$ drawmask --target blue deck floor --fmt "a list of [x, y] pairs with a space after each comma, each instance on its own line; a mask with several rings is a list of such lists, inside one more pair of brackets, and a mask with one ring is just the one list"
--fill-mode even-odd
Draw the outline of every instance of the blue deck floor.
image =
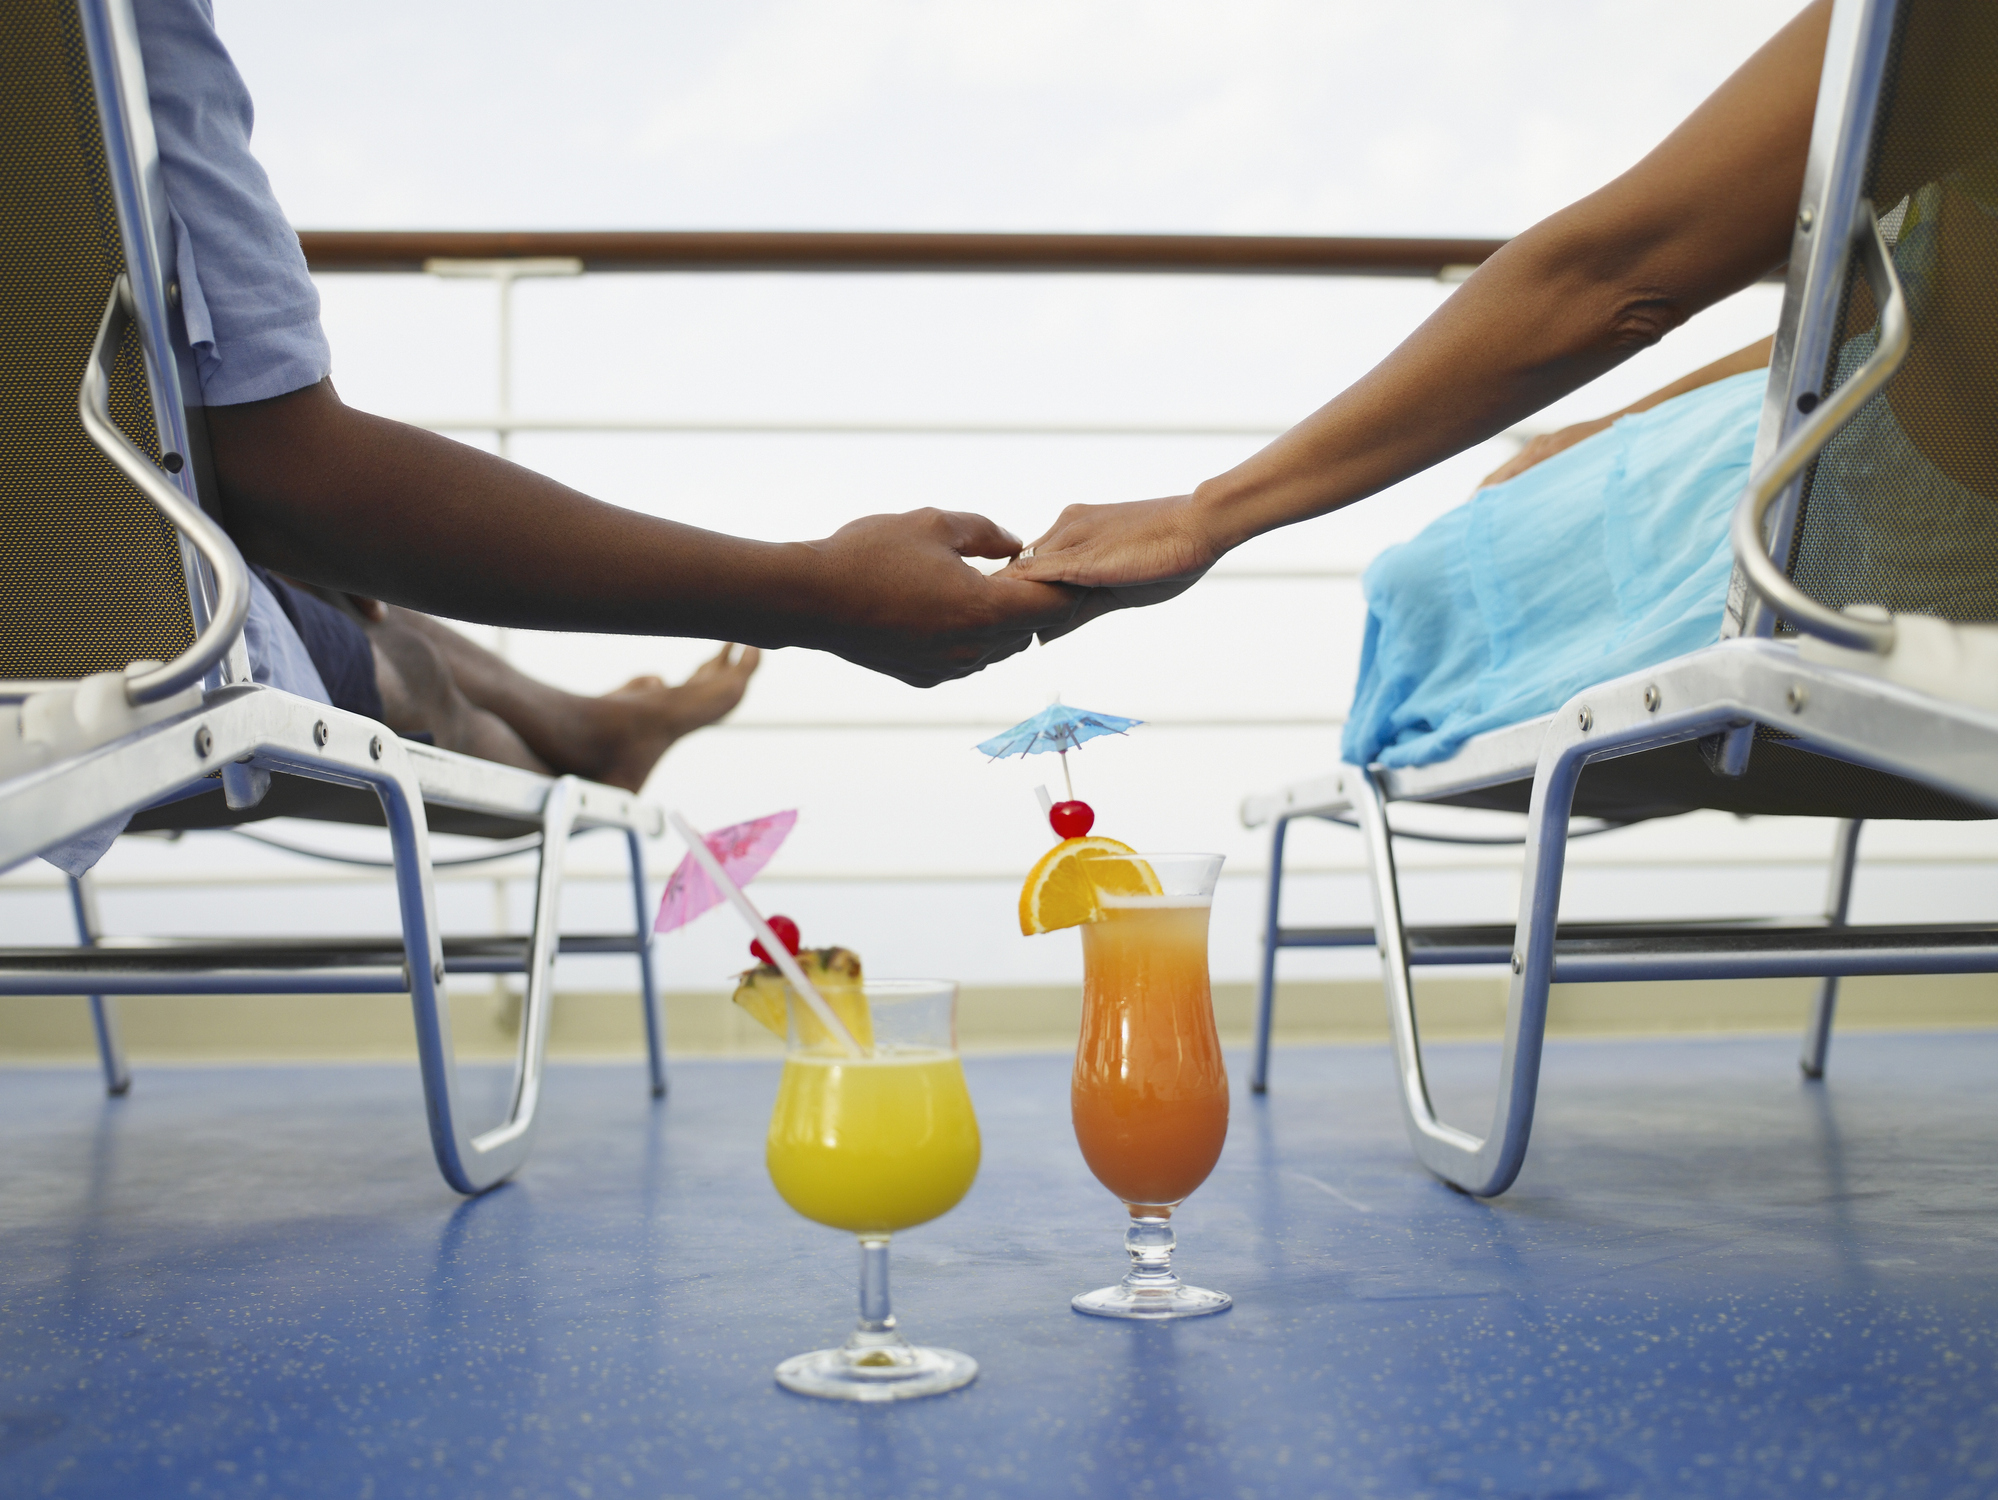
[[[1042, 1055], [968, 1063], [987, 1143], [983, 1175], [960, 1210], [896, 1243], [896, 1306], [911, 1335], [974, 1352], [984, 1372], [968, 1391], [887, 1410], [813, 1404], [772, 1385], [779, 1358], [844, 1336], [853, 1311], [851, 1242], [790, 1215], [763, 1177], [760, 1145], [776, 1067], [752, 1062], [680, 1063], [669, 1102], [649, 1105], [636, 1067], [555, 1067], [539, 1152], [516, 1183], [470, 1203], [448, 1193], [430, 1163], [413, 1069], [143, 1069], [129, 1099], [106, 1103], [83, 1071], [11, 1071], [0, 1086], [0, 1492], [8, 1496], [1787, 1496], [1991, 1496], [1998, 1481], [1998, 1034], [1841, 1037], [1827, 1087], [1802, 1085], [1787, 1040], [1552, 1044], [1534, 1153], [1515, 1191], [1490, 1204], [1456, 1195], [1417, 1170], [1403, 1141], [1381, 1049], [1283, 1051], [1268, 1100], [1239, 1097], [1218, 1173], [1181, 1214], [1181, 1261], [1190, 1278], [1235, 1294], [1232, 1313], [1167, 1328], [1108, 1324], [1072, 1315], [1067, 1298], [1119, 1272], [1118, 1212], [1082, 1167], [1068, 1132], [1065, 1061]], [[1491, 1048], [1438, 1048], [1444, 1104], [1491, 1066]]]

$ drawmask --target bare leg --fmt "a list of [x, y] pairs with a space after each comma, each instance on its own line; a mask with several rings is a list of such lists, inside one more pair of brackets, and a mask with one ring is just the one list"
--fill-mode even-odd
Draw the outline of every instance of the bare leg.
[[529, 677], [442, 622], [411, 611], [378, 605], [362, 610], [372, 637], [379, 657], [392, 645], [398, 657], [422, 657], [439, 663], [450, 683], [450, 694], [471, 712], [453, 717], [452, 730], [476, 735], [482, 745], [494, 745], [494, 725], [509, 739], [509, 754], [473, 748], [466, 753], [580, 775], [637, 791], [659, 759], [677, 739], [726, 715], [740, 700], [761, 656], [757, 650], [726, 645], [680, 686], [669, 685], [656, 676], [643, 676], [602, 697], [578, 696]]
[[474, 704], [459, 688], [446, 658], [423, 636], [384, 620], [366, 624], [373, 651], [377, 682], [383, 701], [385, 723], [400, 734], [426, 734], [441, 748], [542, 772], [550, 768], [501, 717]]

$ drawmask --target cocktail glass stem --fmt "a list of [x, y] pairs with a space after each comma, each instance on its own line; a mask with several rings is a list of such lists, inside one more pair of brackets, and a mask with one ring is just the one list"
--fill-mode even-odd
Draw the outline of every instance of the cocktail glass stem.
[[1132, 1217], [1126, 1230], [1126, 1247], [1132, 1262], [1131, 1269], [1122, 1282], [1125, 1287], [1134, 1291], [1170, 1292], [1181, 1284], [1171, 1265], [1176, 1238], [1169, 1219], [1161, 1216]]
[[860, 1283], [860, 1316], [859, 1331], [877, 1333], [894, 1331], [895, 1322], [890, 1306], [889, 1279], [889, 1239], [862, 1238], [859, 1243], [861, 1260]]
[[891, 1309], [889, 1286], [889, 1239], [885, 1237], [864, 1237], [860, 1239], [859, 1323], [845, 1346], [858, 1366], [875, 1367], [907, 1363], [913, 1356], [911, 1347], [899, 1332]]

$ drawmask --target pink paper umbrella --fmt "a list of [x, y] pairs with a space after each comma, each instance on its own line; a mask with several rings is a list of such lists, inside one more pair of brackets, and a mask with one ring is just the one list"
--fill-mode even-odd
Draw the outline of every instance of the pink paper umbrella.
[[[789, 810], [707, 833], [702, 840], [721, 866], [738, 885], [745, 885], [770, 862], [797, 820], [796, 810]], [[667, 883], [655, 925], [655, 933], [674, 931], [722, 902], [724, 898], [690, 853], [678, 866]]]

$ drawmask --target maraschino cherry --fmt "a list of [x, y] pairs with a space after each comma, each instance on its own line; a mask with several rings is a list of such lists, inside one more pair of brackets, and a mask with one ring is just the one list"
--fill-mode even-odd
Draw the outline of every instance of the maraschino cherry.
[[1067, 800], [1053, 805], [1049, 812], [1049, 820], [1054, 832], [1063, 840], [1086, 836], [1093, 826], [1095, 815], [1092, 808], [1086, 803], [1079, 800]]
[[[800, 931], [796, 923], [787, 916], [775, 915], [768, 918], [768, 926], [790, 955], [795, 956], [801, 951]], [[761, 941], [757, 940], [750, 945], [750, 953], [762, 963], [774, 965], [774, 961], [766, 950]]]

